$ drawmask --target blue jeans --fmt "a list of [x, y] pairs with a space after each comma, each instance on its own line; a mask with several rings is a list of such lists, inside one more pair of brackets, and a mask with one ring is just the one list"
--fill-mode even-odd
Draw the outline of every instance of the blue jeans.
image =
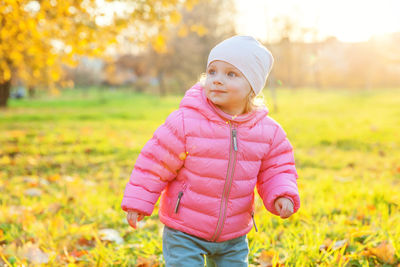
[[248, 267], [248, 254], [249, 252], [247, 236], [246, 235], [230, 240], [222, 242], [210, 242], [202, 239], [165, 226], [163, 233], [163, 254], [165, 261], [167, 267], [204, 267], [205, 260], [204, 257], [206, 257], [207, 266], [228, 267]]

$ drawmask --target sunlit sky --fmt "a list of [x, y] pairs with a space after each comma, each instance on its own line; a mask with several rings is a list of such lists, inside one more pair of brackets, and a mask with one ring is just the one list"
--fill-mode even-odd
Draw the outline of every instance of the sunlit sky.
[[[297, 29], [312, 28], [316, 29], [317, 33], [305, 35], [294, 32], [290, 38], [297, 40], [300, 38], [306, 41], [312, 41], [324, 39], [328, 36], [333, 36], [344, 42], [354, 42], [365, 41], [369, 39], [374, 35], [377, 36], [394, 32], [400, 32], [400, 0], [233, 0], [236, 6], [236, 29], [238, 34], [252, 35], [262, 41], [273, 42], [279, 40], [279, 34], [282, 28], [282, 19], [286, 17], [290, 19]], [[104, 0], [96, 0], [100, 8], [98, 11], [111, 14], [114, 12], [118, 13], [122, 12], [127, 8], [124, 3], [117, 1], [109, 3]], [[98, 24], [106, 23], [110, 18], [106, 16], [99, 18]]]
[[279, 26], [274, 18], [280, 19], [286, 16], [292, 20], [297, 28], [316, 28], [319, 33], [319, 38], [321, 39], [327, 36], [334, 36], [340, 40], [346, 42], [351, 42], [366, 41], [373, 35], [380, 35], [393, 32], [400, 32], [400, 0], [294, 0], [235, 0], [237, 9], [237, 30], [239, 34], [245, 34], [252, 35], [263, 41], [272, 41], [276, 40]]

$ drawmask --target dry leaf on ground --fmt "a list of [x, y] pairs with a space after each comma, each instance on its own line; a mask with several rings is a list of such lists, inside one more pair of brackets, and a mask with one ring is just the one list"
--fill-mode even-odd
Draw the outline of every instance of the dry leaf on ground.
[[101, 240], [106, 241], [110, 241], [114, 242], [118, 244], [122, 244], [124, 241], [120, 235], [119, 232], [114, 229], [101, 229], [99, 232], [100, 238]]
[[390, 264], [394, 264], [396, 263], [395, 254], [395, 250], [394, 248], [389, 242], [385, 241], [381, 243], [376, 247], [374, 248], [368, 248], [369, 255], [370, 254], [371, 254], [375, 256], [380, 260], [386, 263]]

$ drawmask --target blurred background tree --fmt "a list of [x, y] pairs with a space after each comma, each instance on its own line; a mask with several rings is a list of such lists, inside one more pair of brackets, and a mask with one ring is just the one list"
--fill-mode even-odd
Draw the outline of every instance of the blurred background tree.
[[[157, 51], [165, 49], [164, 37], [167, 26], [180, 22], [180, 15], [175, 9], [185, 7], [191, 9], [197, 0], [169, 0], [111, 1], [107, 2], [91, 0], [80, 1], [74, 0], [44, 0], [40, 1], [22, 0], [0, 0], [0, 106], [6, 106], [10, 93], [10, 88], [13, 81], [22, 83], [33, 92], [35, 87], [44, 86], [50, 89], [53, 93], [57, 93], [57, 86], [71, 86], [70, 81], [64, 79], [63, 65], [76, 66], [80, 55], [88, 57], [105, 57], [109, 54], [104, 52], [117, 42], [119, 34], [125, 31], [134, 32], [129, 39], [137, 45], [146, 43], [150, 40]], [[117, 6], [120, 7], [112, 13], [104, 9], [111, 9]], [[103, 2], [103, 9], [98, 5]]]
[[[232, 0], [209, 0], [205, 1], [200, 1], [191, 8], [181, 7], [177, 10], [181, 17], [179, 23], [166, 26], [165, 28], [166, 34], [162, 41], [166, 45], [161, 49], [153, 45], [149, 45], [143, 49], [138, 51], [123, 53], [107, 64], [105, 70], [107, 78], [107, 84], [116, 84], [114, 80], [118, 73], [126, 72], [128, 70], [136, 76], [133, 83], [133, 88], [137, 91], [143, 92], [146, 85], [147, 81], [152, 79], [155, 85], [154, 92], [162, 96], [172, 93], [182, 93], [199, 78], [201, 73], [205, 72], [206, 62], [210, 48], [222, 40], [235, 34], [234, 21], [235, 9], [233, 8], [234, 4]], [[130, 75], [123, 75], [126, 81], [130, 79]], [[125, 46], [129, 47], [130, 40], [124, 40], [128, 42]], [[129, 57], [130, 64], [125, 63]]]
[[[207, 57], [211, 48], [220, 41], [235, 34], [239, 26], [237, 17], [247, 11], [237, 9], [238, 0], [123, 0], [119, 1], [93, 0], [68, 0], [64, 1], [50, 0], [0, 0], [0, 106], [6, 106], [11, 89], [22, 88], [34, 97], [36, 89], [44, 89], [53, 94], [58, 94], [58, 89], [78, 87], [127, 88], [133, 91], [150, 93], [162, 96], [169, 94], [182, 93], [198, 80], [205, 70]], [[273, 14], [267, 9], [262, 12], [263, 21], [255, 19], [256, 25], [268, 28], [264, 45], [272, 51], [275, 61], [267, 86], [271, 89], [273, 100], [276, 88], [283, 87], [293, 89], [311, 87], [321, 90], [327, 88], [367, 89], [400, 86], [400, 32], [393, 32], [371, 37], [368, 41], [342, 42], [335, 36], [321, 36], [317, 13], [314, 25], [302, 26], [303, 17], [299, 12], [283, 15]], [[272, 7], [278, 3], [272, 1], [268, 4]]]

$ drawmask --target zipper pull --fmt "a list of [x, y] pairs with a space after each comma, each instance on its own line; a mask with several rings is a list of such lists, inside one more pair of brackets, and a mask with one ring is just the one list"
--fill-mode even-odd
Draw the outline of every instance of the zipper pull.
[[253, 210], [251, 217], [252, 215], [253, 222], [254, 228], [255, 226], [255, 231], [258, 232], [258, 227], [257, 229], [256, 223], [254, 217], [254, 212]]
[[237, 140], [237, 133], [236, 129], [232, 129], [232, 131], [233, 145], [234, 151], [238, 151]]
[[181, 191], [178, 193], [178, 197], [177, 202], [175, 208], [175, 213], [179, 212], [178, 211], [179, 206], [180, 202], [181, 199], [183, 195], [183, 191]]

